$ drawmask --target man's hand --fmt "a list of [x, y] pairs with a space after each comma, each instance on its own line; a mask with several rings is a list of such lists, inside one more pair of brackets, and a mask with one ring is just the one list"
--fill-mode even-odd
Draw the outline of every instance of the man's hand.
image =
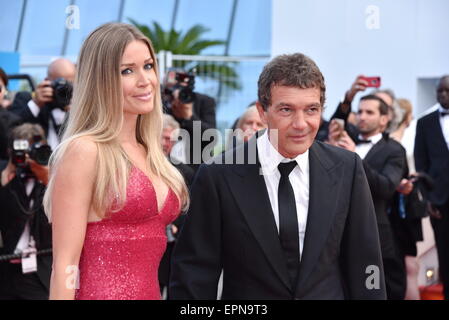
[[53, 89], [51, 86], [51, 81], [47, 80], [45, 80], [39, 84], [33, 94], [33, 100], [39, 108], [41, 108], [47, 104], [53, 101]]
[[338, 146], [345, 149], [350, 151], [355, 152], [355, 149], [356, 145], [345, 130], [343, 130], [342, 133], [341, 137], [337, 142], [337, 146]]
[[360, 78], [364, 76], [363, 75], [359, 75], [354, 82], [349, 90], [346, 92], [345, 101], [351, 103], [357, 93], [365, 90], [368, 84], [368, 82]]
[[406, 179], [402, 179], [400, 185], [395, 189], [399, 192], [404, 195], [409, 195], [412, 191], [414, 186], [412, 180]]
[[427, 210], [430, 216], [436, 219], [442, 219], [442, 215], [439, 209], [437, 208], [429, 202], [427, 204]]
[[339, 122], [334, 119], [330, 121], [329, 128], [328, 138], [327, 143], [331, 144], [332, 145], [337, 146], [340, 139], [344, 130], [344, 129], [340, 124]]
[[39, 181], [41, 181], [44, 185], [48, 185], [49, 173], [49, 167], [38, 164], [37, 162], [29, 158], [28, 157], [27, 162], [29, 165], [31, 170]]
[[1, 185], [4, 186], [8, 184], [15, 176], [16, 172], [16, 166], [13, 164], [11, 160], [8, 163], [7, 167], [2, 171], [1, 176]]
[[193, 103], [183, 103], [179, 100], [178, 96], [179, 94], [179, 90], [174, 90], [176, 91], [172, 94], [174, 95], [174, 99], [172, 105], [172, 112], [175, 117], [179, 119], [189, 120], [192, 118], [193, 114]]

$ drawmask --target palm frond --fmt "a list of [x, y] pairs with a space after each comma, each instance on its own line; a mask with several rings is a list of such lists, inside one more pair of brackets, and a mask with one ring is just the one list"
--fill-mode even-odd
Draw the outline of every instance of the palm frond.
[[217, 40], [201, 40], [203, 41], [199, 41], [193, 44], [190, 48], [186, 49], [187, 54], [191, 54], [193, 55], [197, 54], [203, 50], [212, 46], [220, 45], [224, 45], [226, 43], [225, 41]]

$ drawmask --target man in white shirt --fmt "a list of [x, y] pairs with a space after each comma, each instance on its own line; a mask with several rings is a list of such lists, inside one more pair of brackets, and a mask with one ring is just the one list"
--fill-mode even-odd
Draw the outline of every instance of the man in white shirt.
[[64, 106], [55, 102], [55, 93], [51, 83], [56, 80], [67, 81], [69, 86], [74, 82], [76, 69], [74, 63], [66, 59], [61, 58], [54, 61], [49, 65], [47, 73], [47, 78], [37, 86], [36, 90], [31, 95], [27, 92], [18, 92], [12, 105], [10, 111], [20, 116], [23, 122], [36, 123], [41, 125], [45, 132], [48, 143], [54, 150], [60, 141], [60, 129], [65, 119], [70, 104]]
[[437, 100], [439, 104], [438, 109], [418, 120], [416, 131], [414, 157], [415, 155], [415, 164], [417, 172], [424, 172], [431, 176], [434, 180], [434, 187], [428, 196], [430, 203], [430, 218], [434, 231], [438, 255], [440, 276], [443, 284], [445, 299], [449, 299], [449, 74], [441, 78], [438, 84], [437, 91]]
[[299, 54], [278, 56], [265, 66], [259, 79], [257, 110], [268, 130], [259, 133], [247, 142], [201, 166], [192, 187], [191, 206], [174, 252], [170, 282], [170, 297], [174, 299], [216, 299], [218, 277], [223, 269], [223, 299], [385, 299], [385, 288], [378, 234], [373, 204], [361, 161], [356, 154], [315, 141], [325, 98], [324, 78], [316, 65], [309, 57]]
[[405, 267], [402, 256], [395, 241], [388, 215], [388, 209], [395, 194], [396, 190], [407, 171], [405, 150], [400, 144], [383, 133], [389, 121], [388, 112], [388, 105], [378, 95], [368, 95], [361, 98], [358, 113], [358, 127], [360, 134], [357, 144], [350, 138], [346, 131], [341, 132], [339, 139], [335, 139], [336, 133], [331, 131], [331, 140], [338, 146], [357, 153], [363, 160], [363, 165], [367, 177], [376, 211], [377, 223], [381, 245], [388, 299], [397, 300], [404, 299], [406, 287], [406, 278]]

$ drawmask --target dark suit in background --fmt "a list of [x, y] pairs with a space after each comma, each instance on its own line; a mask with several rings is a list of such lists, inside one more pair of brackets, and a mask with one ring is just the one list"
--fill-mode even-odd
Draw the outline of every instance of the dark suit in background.
[[[316, 141], [309, 150], [310, 182], [308, 217], [303, 250], [297, 283], [292, 284], [289, 276], [286, 259], [281, 245], [264, 178], [260, 173], [260, 163], [250, 164], [247, 157], [244, 164], [205, 164], [200, 167], [192, 187], [191, 206], [174, 251], [170, 284], [170, 298], [175, 299], [216, 299], [218, 279], [223, 268], [223, 299], [385, 299], [385, 289], [382, 262], [373, 203], [360, 158], [354, 154]], [[368, 289], [367, 284], [367, 267], [375, 265], [378, 269], [378, 289]], [[237, 153], [248, 149], [249, 144], [257, 144], [254, 136], [249, 142], [223, 154], [223, 162], [236, 157]]]
[[[50, 249], [52, 245], [52, 238], [51, 227], [44, 212], [42, 205], [42, 201], [45, 190], [45, 186], [37, 181], [33, 190], [29, 197], [26, 195], [25, 186], [21, 178], [17, 174], [5, 187], [0, 186], [0, 230], [3, 241], [3, 246], [0, 250], [0, 255], [13, 254], [19, 240], [24, 230], [27, 221], [30, 221], [30, 233], [33, 237], [36, 243], [37, 250]], [[48, 299], [49, 287], [52, 264], [52, 255], [37, 255], [37, 272], [26, 274], [22, 274], [22, 268], [20, 263], [14, 264], [7, 262], [0, 262], [0, 277], [1, 281], [0, 290], [0, 299], [31, 299], [44, 300]], [[31, 200], [34, 200], [34, 205], [28, 212], [24, 212], [23, 208], [28, 208]], [[6, 162], [0, 165], [0, 172], [5, 168]]]
[[417, 172], [425, 172], [434, 180], [434, 187], [428, 195], [428, 201], [441, 212], [442, 218], [438, 219], [434, 217], [430, 217], [431, 222], [434, 232], [438, 255], [440, 276], [443, 283], [445, 298], [449, 300], [449, 150], [444, 137], [440, 121], [441, 116], [439, 111], [435, 111], [418, 120], [416, 131], [414, 157], [415, 155], [415, 164]]
[[406, 275], [404, 262], [396, 244], [387, 213], [387, 210], [391, 204], [397, 187], [402, 179], [406, 165], [406, 157], [404, 148], [397, 142], [385, 135], [384, 134], [383, 138], [372, 147], [363, 160], [363, 164], [371, 192], [376, 214], [382, 252], [382, 256], [385, 272], [385, 277], [388, 299], [401, 300], [405, 298], [406, 282]]
[[40, 109], [40, 111], [37, 117], [35, 117], [28, 107], [28, 102], [33, 99], [29, 92], [24, 91], [17, 93], [11, 106], [9, 110], [16, 115], [20, 117], [22, 123], [33, 123], [41, 125], [45, 132], [46, 137], [48, 137], [49, 123], [51, 115], [51, 109], [50, 105], [46, 105]]
[[[194, 164], [194, 160], [200, 160], [201, 164], [204, 160], [208, 160], [202, 158], [202, 150], [212, 142], [208, 141], [198, 141], [194, 142], [195, 138], [201, 139], [202, 134], [208, 129], [216, 129], [216, 103], [214, 99], [206, 95], [195, 93], [195, 99], [193, 103], [193, 113], [192, 118], [188, 120], [176, 118], [172, 113], [170, 107], [166, 110], [168, 114], [173, 115], [180, 125], [180, 127], [188, 132], [190, 136], [190, 147], [188, 151], [189, 153], [187, 163], [189, 165], [196, 171], [200, 163]], [[194, 125], [194, 121], [200, 121], [200, 129], [201, 137], [196, 137], [193, 135]], [[194, 143], [198, 143], [201, 148], [201, 154], [194, 156], [193, 151]], [[215, 144], [218, 141], [214, 141]]]
[[401, 181], [406, 167], [406, 158], [404, 148], [397, 142], [384, 135], [381, 140], [374, 145], [363, 160], [363, 164], [368, 182], [370, 187], [376, 213], [380, 242], [382, 249], [382, 257], [385, 273], [385, 283], [387, 287], [387, 295], [388, 299], [397, 300], [403, 300], [405, 296], [405, 292], [407, 285], [407, 278], [405, 270], [405, 265], [396, 243], [388, 216], [387, 211], [391, 204], [397, 187]]

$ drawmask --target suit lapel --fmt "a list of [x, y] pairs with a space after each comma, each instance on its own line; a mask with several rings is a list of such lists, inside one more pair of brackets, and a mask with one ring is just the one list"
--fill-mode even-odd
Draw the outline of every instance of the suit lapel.
[[[235, 175], [226, 176], [231, 192], [247, 223], [250, 229], [276, 273], [287, 288], [292, 291], [285, 258], [280, 242], [276, 225], [263, 175], [261, 173], [260, 163], [257, 156], [256, 164], [233, 165]], [[249, 143], [256, 143], [256, 139], [252, 139]]]
[[381, 150], [386, 142], [385, 139], [385, 137], [381, 137], [383, 138], [377, 142], [370, 150], [367, 154], [364, 159], [365, 160], [368, 162], [370, 162], [371, 158], [375, 156], [378, 151]]
[[[296, 292], [300, 292], [304, 289], [304, 285], [311, 272], [316, 266], [331, 228], [336, 207], [337, 207], [338, 195], [335, 191], [335, 184], [337, 183], [342, 172], [338, 172], [339, 164], [334, 162], [322, 151], [320, 146], [314, 143], [310, 149], [309, 160], [310, 171], [309, 204], [307, 222], [303, 249]], [[324, 196], [327, 201], [322, 201]]]
[[442, 150], [449, 152], [448, 146], [445, 139], [441, 125], [440, 118], [440, 114], [438, 110], [430, 114], [431, 120], [434, 124], [434, 125], [429, 127], [431, 137], [435, 137], [435, 144], [441, 145]]

